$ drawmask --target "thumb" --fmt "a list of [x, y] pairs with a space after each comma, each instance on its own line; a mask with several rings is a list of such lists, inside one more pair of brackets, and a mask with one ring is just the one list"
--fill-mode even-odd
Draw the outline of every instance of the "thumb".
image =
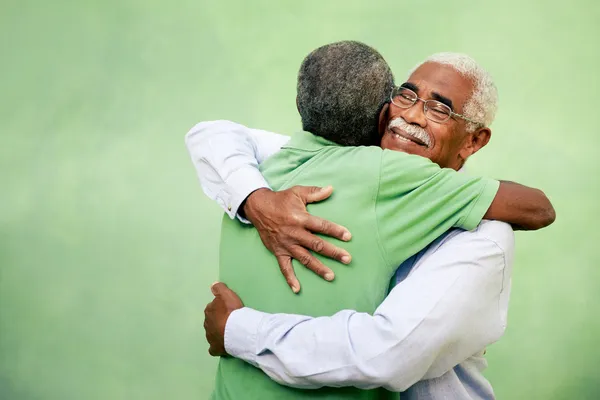
[[319, 187], [313, 186], [309, 187], [305, 187], [302, 194], [303, 199], [306, 204], [322, 201], [330, 197], [333, 192], [333, 187], [331, 185], [324, 187]]
[[221, 282], [216, 282], [212, 284], [210, 288], [213, 295], [216, 296], [220, 295], [221, 294], [226, 290], [228, 290], [228, 286], [225, 284]]

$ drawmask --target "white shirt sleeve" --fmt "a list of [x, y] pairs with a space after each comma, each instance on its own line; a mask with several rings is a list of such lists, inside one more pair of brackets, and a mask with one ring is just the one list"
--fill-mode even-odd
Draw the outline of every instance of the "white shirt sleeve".
[[505, 284], [505, 269], [511, 262], [515, 236], [508, 225], [499, 223], [502, 228], [486, 235], [479, 230], [460, 233], [447, 239], [429, 254], [425, 253], [407, 278], [395, 287], [373, 315], [344, 310], [330, 317], [314, 318], [300, 315], [268, 314], [246, 308], [234, 311], [226, 324], [225, 345], [228, 353], [260, 368], [274, 380], [285, 385], [302, 388], [353, 386], [365, 388], [383, 387], [393, 391], [403, 391], [418, 381], [439, 376], [501, 337], [505, 328], [501, 299]]
[[[200, 181], [204, 193], [210, 198], [218, 203], [232, 219], [236, 217], [239, 207], [249, 194], [258, 189], [270, 187], [259, 171], [258, 165], [276, 152], [289, 141], [289, 137], [275, 133], [254, 129], [229, 121], [210, 121], [198, 123], [186, 134], [185, 142]], [[241, 218], [242, 222], [249, 222]]]

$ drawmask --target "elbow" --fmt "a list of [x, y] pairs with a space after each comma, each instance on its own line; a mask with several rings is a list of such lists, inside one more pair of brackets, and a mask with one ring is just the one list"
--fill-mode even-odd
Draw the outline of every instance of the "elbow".
[[531, 222], [530, 230], [536, 230], [544, 228], [550, 225], [555, 222], [556, 218], [556, 213], [554, 207], [550, 201], [542, 191], [540, 191], [540, 195], [542, 199], [541, 205], [536, 213], [534, 218]]
[[186, 145], [189, 145], [189, 143], [191, 139], [192, 136], [194, 135], [195, 131], [191, 130], [187, 132], [184, 138], [184, 141]]
[[184, 138], [184, 143], [185, 141], [186, 146], [190, 146], [192, 141], [201, 133], [201, 131], [198, 126], [201, 124], [197, 124], [197, 125], [191, 128], [186, 134]]
[[543, 221], [544, 227], [548, 226], [555, 222], [556, 218], [556, 213], [554, 207], [550, 204], [548, 208], [545, 213]]
[[197, 124], [190, 129], [186, 134], [184, 140], [186, 145], [189, 147], [196, 141], [204, 139], [211, 133], [210, 128], [220, 121], [205, 121]]
[[414, 376], [414, 371], [399, 371], [392, 369], [393, 374], [387, 374], [383, 376], [378, 377], [377, 382], [377, 386], [395, 392], [403, 392], [415, 384], [419, 379]]
[[422, 379], [429, 367], [431, 366], [429, 357], [425, 352], [419, 362], [402, 362], [400, 361], [384, 370], [375, 371], [371, 370], [368, 372], [363, 370], [364, 375], [368, 377], [368, 381], [371, 387], [381, 387], [394, 392], [402, 392], [406, 390]]
[[550, 201], [543, 192], [541, 194], [545, 200], [544, 205], [541, 209], [539, 213], [538, 222], [538, 229], [544, 228], [550, 225], [555, 221], [556, 217], [556, 213], [554, 207]]

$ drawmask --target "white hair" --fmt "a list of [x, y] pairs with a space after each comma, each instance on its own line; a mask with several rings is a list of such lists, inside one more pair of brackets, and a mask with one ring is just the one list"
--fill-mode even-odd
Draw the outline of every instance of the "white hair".
[[[409, 74], [410, 75], [419, 67], [427, 62], [431, 62], [449, 66], [465, 77], [473, 81], [474, 89], [472, 94], [463, 107], [463, 115], [470, 119], [482, 124], [487, 127], [493, 122], [497, 110], [498, 96], [497, 89], [490, 74], [472, 58], [465, 54], [457, 53], [444, 52], [432, 55], [413, 69]], [[473, 132], [478, 127], [476, 123], [467, 122], [467, 132]]]

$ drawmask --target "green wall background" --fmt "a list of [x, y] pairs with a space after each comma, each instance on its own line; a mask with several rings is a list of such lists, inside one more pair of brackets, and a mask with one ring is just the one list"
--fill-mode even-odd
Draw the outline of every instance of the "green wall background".
[[183, 143], [184, 133], [199, 120], [228, 118], [252, 126], [288, 133], [300, 128], [295, 106], [295, 77], [302, 58], [311, 50], [330, 41], [359, 39], [381, 50], [401, 82], [409, 68], [428, 55], [440, 51], [460, 51], [472, 55], [493, 73], [500, 91], [500, 109], [491, 144], [472, 160], [470, 169], [485, 175], [518, 181], [544, 189], [556, 206], [559, 220], [550, 228], [536, 233], [518, 233], [509, 326], [505, 338], [488, 349], [488, 375], [500, 399], [600, 399], [599, 339], [600, 271], [598, 251], [599, 179], [598, 79], [600, 2], [594, 1], [326, 1], [209, 1], [105, 0], [36, 2], [1, 0], [0, 11], [0, 398], [13, 400], [48, 399], [206, 399], [212, 387], [215, 360], [208, 356], [202, 326], [204, 305], [210, 300], [209, 285], [216, 279], [220, 209], [203, 196]]

